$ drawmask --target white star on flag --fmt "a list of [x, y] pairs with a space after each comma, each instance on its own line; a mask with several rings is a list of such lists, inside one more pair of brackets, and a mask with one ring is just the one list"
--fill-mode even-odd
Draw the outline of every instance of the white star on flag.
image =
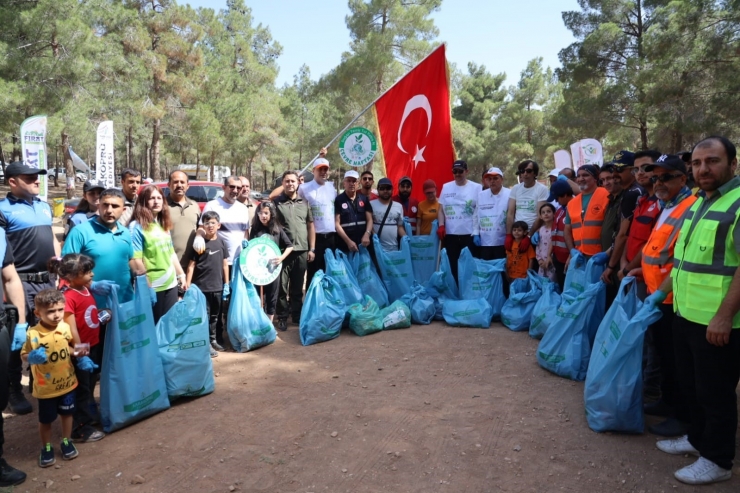
[[413, 159], [415, 168], [416, 168], [419, 162], [426, 162], [423, 156], [423, 153], [426, 148], [426, 146], [419, 148], [417, 144], [416, 147], [416, 153]]

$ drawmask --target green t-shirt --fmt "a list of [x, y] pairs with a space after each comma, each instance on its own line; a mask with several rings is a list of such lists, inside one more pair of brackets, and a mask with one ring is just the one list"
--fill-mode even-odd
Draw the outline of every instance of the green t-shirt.
[[143, 259], [149, 281], [156, 292], [164, 291], [177, 286], [176, 270], [173, 262], [174, 252], [171, 236], [157, 223], [151, 223], [147, 231], [143, 231], [140, 225], [134, 221], [129, 226], [131, 233], [134, 259]]
[[[582, 208], [582, 215], [584, 215], [588, 207], [590, 200], [593, 195], [593, 192], [589, 194], [581, 194]], [[566, 208], [566, 214], [564, 224], [571, 224], [571, 221], [567, 207]]]

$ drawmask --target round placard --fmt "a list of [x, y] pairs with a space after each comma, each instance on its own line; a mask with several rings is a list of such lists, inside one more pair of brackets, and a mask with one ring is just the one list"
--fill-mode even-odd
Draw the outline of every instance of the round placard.
[[353, 127], [345, 132], [340, 139], [339, 144], [339, 154], [343, 161], [349, 165], [355, 167], [361, 167], [367, 165], [373, 158], [377, 151], [377, 142], [375, 137], [372, 132], [362, 127]]
[[282, 264], [273, 267], [270, 261], [274, 258], [280, 257], [282, 254], [278, 246], [273, 240], [266, 236], [261, 237], [251, 240], [246, 248], [241, 251], [240, 258], [240, 268], [242, 273], [248, 281], [255, 285], [261, 286], [269, 284], [273, 281], [280, 275]]

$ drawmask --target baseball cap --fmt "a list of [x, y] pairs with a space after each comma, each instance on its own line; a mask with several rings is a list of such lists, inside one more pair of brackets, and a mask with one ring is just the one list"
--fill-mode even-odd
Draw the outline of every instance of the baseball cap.
[[559, 175], [559, 170], [555, 169], [554, 169], [548, 173], [548, 177], [553, 177], [557, 178]]
[[379, 187], [387, 185], [392, 187], [393, 186], [392, 183], [390, 179], [386, 177], [379, 179], [377, 186]]
[[406, 176], [404, 176], [400, 178], [398, 182], [399, 185], [404, 182], [408, 182], [411, 184], [413, 183], [410, 177]]
[[498, 175], [502, 177], [503, 177], [503, 172], [497, 167], [492, 167], [488, 169], [484, 175], [484, 176], [493, 175]]
[[84, 183], [83, 188], [83, 193], [86, 193], [90, 191], [98, 189], [99, 190], [105, 190], [106, 187], [101, 182], [88, 180]]
[[456, 160], [453, 164], [452, 168], [455, 169], [460, 169], [467, 170], [468, 168], [467, 162], [463, 160]]
[[614, 157], [606, 164], [611, 164], [615, 166], [618, 172], [628, 167], [634, 167], [634, 153], [629, 151], [623, 150], [614, 155]]
[[313, 165], [313, 169], [314, 169], [325, 166], [325, 167], [329, 167], [329, 162], [327, 159], [323, 158], [318, 158], [314, 161]]
[[354, 180], [359, 180], [359, 175], [357, 171], [353, 170], [348, 170], [344, 175], [344, 179], [351, 178], [356, 179]]
[[436, 183], [431, 179], [427, 179], [423, 184], [423, 191], [426, 192], [427, 190], [436, 189]]
[[26, 165], [23, 161], [17, 161], [13, 162], [6, 166], [5, 171], [5, 177], [11, 177], [21, 175], [32, 175], [34, 174], [45, 175], [49, 172], [45, 169], [39, 169], [39, 168]]
[[567, 193], [572, 193], [572, 189], [568, 181], [564, 181], [558, 180], [553, 183], [550, 188], [550, 194], [547, 200], [549, 203], [564, 195]]
[[672, 171], [678, 171], [683, 174], [687, 174], [686, 164], [679, 156], [673, 155], [667, 155], [663, 154], [656, 161], [656, 162], [645, 167], [646, 171], [651, 171], [657, 167]]

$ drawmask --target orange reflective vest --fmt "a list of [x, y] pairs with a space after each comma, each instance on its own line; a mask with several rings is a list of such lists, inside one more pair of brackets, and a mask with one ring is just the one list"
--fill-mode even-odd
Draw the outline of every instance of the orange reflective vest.
[[601, 246], [601, 232], [604, 218], [609, 201], [609, 194], [603, 187], [597, 187], [593, 193], [588, 204], [588, 210], [582, 211], [582, 200], [583, 194], [580, 194], [570, 201], [567, 206], [571, 229], [575, 248], [585, 255], [592, 256], [602, 251]]
[[[694, 203], [698, 199], [694, 196], [689, 196], [677, 205], [661, 225], [653, 230], [642, 251], [642, 273], [649, 293], [654, 293], [665, 279], [669, 277], [673, 267], [674, 247], [679, 234], [685, 213]], [[672, 304], [674, 296], [671, 292], [663, 303]]]

